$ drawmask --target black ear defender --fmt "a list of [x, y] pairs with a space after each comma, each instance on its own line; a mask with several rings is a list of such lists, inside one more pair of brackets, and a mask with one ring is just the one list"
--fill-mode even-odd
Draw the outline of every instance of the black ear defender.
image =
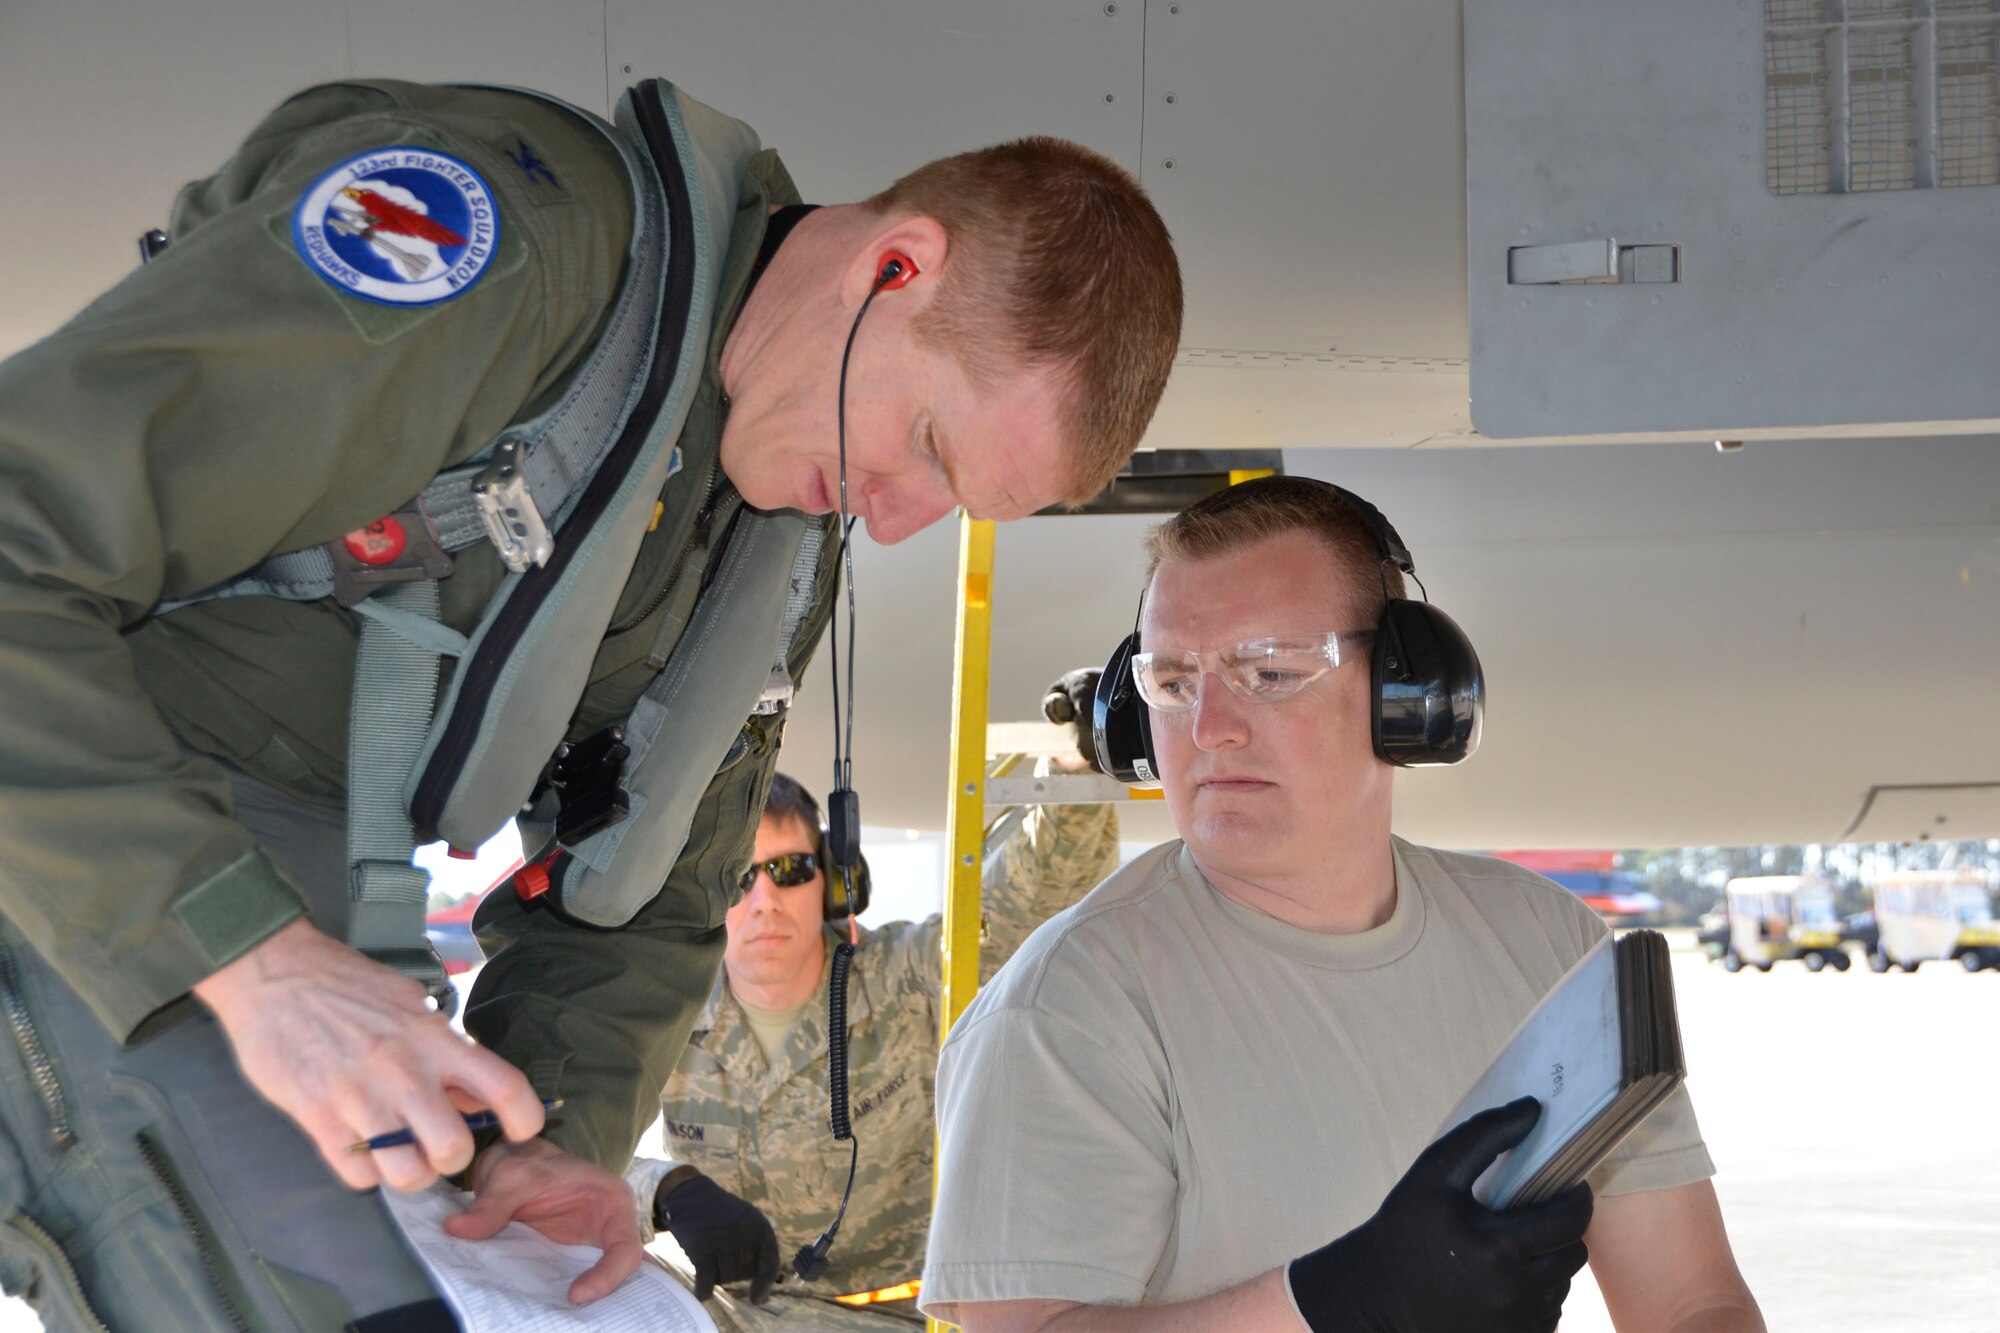
[[1376, 627], [1371, 673], [1374, 701], [1371, 730], [1374, 753], [1386, 762], [1401, 767], [1447, 766], [1465, 760], [1477, 749], [1482, 733], [1485, 689], [1482, 668], [1468, 636], [1450, 616], [1430, 603], [1407, 548], [1388, 520], [1371, 504], [1343, 488], [1332, 487], [1356, 509], [1377, 540], [1385, 583], [1390, 564], [1416, 582], [1425, 600], [1387, 597]]
[[828, 846], [826, 829], [822, 828], [821, 833], [824, 919], [832, 923], [866, 912], [871, 896], [871, 879], [868, 864], [857, 848], [853, 854], [853, 861], [844, 881], [841, 870], [824, 851]]
[[1139, 634], [1136, 629], [1117, 645], [1099, 678], [1093, 698], [1092, 728], [1096, 751], [1105, 772], [1114, 779], [1133, 787], [1155, 789], [1161, 786], [1154, 757], [1149, 711], [1134, 682], [1130, 659], [1139, 649]]
[[[1383, 761], [1401, 767], [1443, 766], [1460, 762], [1475, 752], [1481, 739], [1485, 691], [1482, 667], [1468, 637], [1451, 617], [1427, 601], [1388, 597], [1376, 625], [1371, 666], [1373, 750]], [[1131, 657], [1141, 649], [1137, 629], [1113, 651], [1098, 685], [1092, 723], [1104, 771], [1132, 786], [1159, 787], [1150, 726], [1150, 712], [1132, 678]], [[1394, 528], [1372, 504], [1330, 482], [1325, 484], [1352, 505], [1377, 543], [1386, 591], [1387, 568], [1392, 565], [1409, 578], [1416, 579], [1414, 561]]]

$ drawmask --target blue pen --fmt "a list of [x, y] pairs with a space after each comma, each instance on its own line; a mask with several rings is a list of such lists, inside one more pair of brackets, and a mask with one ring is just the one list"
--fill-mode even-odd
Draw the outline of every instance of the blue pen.
[[[406, 1128], [349, 1145], [345, 1151], [355, 1154], [415, 1144], [415, 1135]], [[474, 1131], [497, 1126], [500, 1122], [494, 1112], [487, 1110], [468, 1114], [463, 1117], [467, 1128]], [[558, 1110], [564, 1105], [563, 1098], [543, 1099], [541, 1103], [545, 1113]]]

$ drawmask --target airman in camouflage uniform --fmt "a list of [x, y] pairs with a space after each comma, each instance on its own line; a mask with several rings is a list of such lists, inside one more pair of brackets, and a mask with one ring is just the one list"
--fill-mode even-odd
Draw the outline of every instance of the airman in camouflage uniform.
[[[920, 1276], [933, 1183], [933, 1090], [940, 1017], [942, 917], [934, 917], [861, 930], [849, 982], [851, 1117], [860, 1152], [851, 1201], [824, 1277], [806, 1285], [790, 1276], [770, 1306], [734, 1298], [717, 1316], [746, 1328], [810, 1326], [851, 1329], [886, 1317], [922, 1321], [909, 1298], [853, 1309], [831, 1304], [831, 1296], [896, 1287]], [[821, 925], [828, 946], [817, 989], [769, 1063], [726, 973], [719, 979], [662, 1098], [663, 1149], [671, 1161], [637, 1159], [628, 1175], [641, 1201], [653, 1200], [660, 1182], [676, 1164], [690, 1165], [768, 1215], [786, 1260], [831, 1223], [847, 1179], [851, 1145], [831, 1139], [828, 1126], [827, 997], [833, 945], [847, 936], [844, 925]], [[1042, 921], [1070, 906], [1118, 865], [1116, 808], [1105, 804], [1036, 807], [1013, 835], [988, 855], [982, 878], [981, 977], [988, 979]]]

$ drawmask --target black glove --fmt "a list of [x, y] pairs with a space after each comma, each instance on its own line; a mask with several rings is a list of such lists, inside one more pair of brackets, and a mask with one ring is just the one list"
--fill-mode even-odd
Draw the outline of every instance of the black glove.
[[1093, 667], [1073, 670], [1059, 678], [1048, 687], [1042, 705], [1044, 715], [1052, 724], [1072, 726], [1078, 751], [1092, 770], [1103, 772], [1095, 747], [1093, 721], [1094, 697], [1102, 668]]
[[1332, 1243], [1291, 1262], [1287, 1274], [1294, 1300], [1314, 1333], [1348, 1330], [1424, 1333], [1477, 1329], [1485, 1333], [1545, 1333], [1556, 1328], [1571, 1279], [1588, 1259], [1581, 1237], [1592, 1215], [1592, 1197], [1587, 1184], [1533, 1207], [1505, 1213], [1492, 1212], [1471, 1196], [1472, 1183], [1501, 1152], [1521, 1142], [1539, 1119], [1540, 1103], [1530, 1096], [1474, 1116], [1429, 1146], [1396, 1184], [1373, 1217]]
[[654, 1201], [655, 1226], [670, 1232], [694, 1265], [696, 1299], [707, 1300], [715, 1285], [751, 1280], [751, 1303], [765, 1304], [780, 1270], [779, 1246], [772, 1225], [758, 1208], [695, 1171], [677, 1180], [679, 1169], [661, 1182]]

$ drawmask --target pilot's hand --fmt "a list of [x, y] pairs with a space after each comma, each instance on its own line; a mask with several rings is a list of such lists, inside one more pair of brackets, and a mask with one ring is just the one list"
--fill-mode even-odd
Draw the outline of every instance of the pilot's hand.
[[466, 1211], [446, 1218], [443, 1225], [450, 1235], [478, 1241], [496, 1234], [511, 1221], [518, 1221], [560, 1244], [593, 1246], [604, 1252], [597, 1263], [574, 1280], [567, 1291], [572, 1304], [583, 1304], [608, 1294], [639, 1268], [643, 1255], [643, 1241], [631, 1186], [620, 1176], [577, 1157], [540, 1138], [524, 1142], [494, 1144], [482, 1152], [472, 1174], [475, 1201]]
[[1490, 1333], [1545, 1333], [1556, 1328], [1571, 1279], [1588, 1258], [1581, 1238], [1592, 1216], [1592, 1197], [1586, 1185], [1534, 1207], [1499, 1214], [1484, 1207], [1470, 1194], [1474, 1181], [1500, 1153], [1524, 1140], [1539, 1118], [1539, 1103], [1530, 1096], [1474, 1116], [1429, 1146], [1391, 1191], [1373, 1217], [1335, 1241], [1290, 1263], [1286, 1274], [1297, 1307], [1314, 1333], [1344, 1330], [1416, 1331], [1477, 1329]]
[[670, 1232], [694, 1265], [696, 1299], [707, 1300], [715, 1285], [751, 1280], [751, 1303], [765, 1303], [780, 1272], [780, 1253], [774, 1230], [765, 1215], [751, 1203], [723, 1189], [719, 1184], [689, 1167], [678, 1167], [661, 1181], [655, 1195], [654, 1214], [657, 1227]]
[[[223, 1027], [244, 1077], [261, 1095], [302, 1127], [334, 1173], [355, 1190], [386, 1183], [401, 1190], [424, 1189], [441, 1174], [457, 1173], [472, 1160], [474, 1144], [462, 1113], [490, 1107], [509, 1139], [528, 1139], [542, 1130], [544, 1114], [536, 1093], [519, 1070], [453, 1031], [444, 1015], [429, 1009], [423, 986], [297, 920], [282, 928], [192, 988]], [[363, 1139], [407, 1128], [414, 1132], [416, 1145], [352, 1154], [346, 1148]]]
[[1071, 670], [1050, 684], [1044, 696], [1042, 706], [1044, 715], [1051, 723], [1072, 727], [1078, 751], [1091, 770], [1103, 772], [1095, 747], [1093, 721], [1094, 697], [1102, 668], [1091, 667]]

